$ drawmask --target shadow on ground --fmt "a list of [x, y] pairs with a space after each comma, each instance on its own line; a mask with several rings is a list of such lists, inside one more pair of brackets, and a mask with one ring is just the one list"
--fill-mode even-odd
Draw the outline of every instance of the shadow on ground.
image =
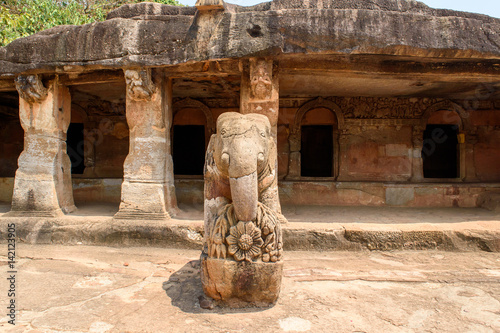
[[242, 313], [259, 312], [267, 310], [269, 308], [250, 308], [233, 309], [219, 306], [215, 306], [215, 301], [213, 302], [214, 306], [213, 309], [204, 309], [200, 307], [200, 300], [205, 298], [202, 286], [200, 272], [200, 260], [192, 260], [185, 265], [179, 270], [173, 273], [168, 280], [163, 283], [163, 288], [166, 292], [167, 296], [171, 299], [171, 304], [186, 313], [217, 313], [221, 314], [228, 313]]

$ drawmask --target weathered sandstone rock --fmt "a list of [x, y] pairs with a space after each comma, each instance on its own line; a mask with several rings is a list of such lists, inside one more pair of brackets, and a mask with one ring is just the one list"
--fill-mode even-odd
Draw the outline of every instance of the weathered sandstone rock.
[[183, 8], [149, 3], [123, 6], [108, 15], [108, 21], [78, 26], [60, 26], [13, 42], [0, 50], [0, 75], [25, 72], [48, 72], [57, 70], [70, 71], [85, 65], [87, 70], [94, 68], [113, 68], [172, 65], [190, 61], [299, 53], [366, 54], [382, 54], [408, 56], [463, 58], [485, 57], [498, 59], [500, 55], [500, 20], [483, 15], [446, 10], [432, 9], [417, 1], [362, 0], [354, 1], [312, 0], [307, 2], [295, 0], [277, 0], [251, 7], [243, 7], [227, 4], [224, 10], [207, 14], [197, 13], [194, 7]]

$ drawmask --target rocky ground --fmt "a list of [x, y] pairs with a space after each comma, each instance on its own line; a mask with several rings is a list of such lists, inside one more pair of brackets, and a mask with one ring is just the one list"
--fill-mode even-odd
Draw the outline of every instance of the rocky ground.
[[11, 332], [500, 332], [500, 253], [470, 252], [465, 253], [432, 251], [287, 252], [281, 296], [277, 304], [270, 309], [246, 309], [234, 310], [221, 308], [201, 309], [199, 298], [202, 294], [199, 273], [199, 251], [145, 247], [120, 248], [116, 247], [46, 245], [18, 244], [15, 282], [17, 315], [15, 326], [8, 324], [6, 314], [8, 286], [7, 245], [3, 244], [0, 271], [0, 308], [4, 309], [0, 321], [0, 331]]

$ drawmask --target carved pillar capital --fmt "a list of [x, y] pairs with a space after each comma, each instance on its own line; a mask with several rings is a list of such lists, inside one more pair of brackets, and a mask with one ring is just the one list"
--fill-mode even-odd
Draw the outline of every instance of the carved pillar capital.
[[151, 69], [130, 69], [124, 70], [126, 84], [127, 86], [127, 94], [130, 99], [137, 101], [147, 101], [151, 100], [152, 96], [155, 92], [156, 88], [153, 82], [152, 77]]
[[38, 103], [42, 101], [46, 98], [48, 94], [48, 90], [44, 86], [41, 80], [41, 75], [19, 75], [15, 80], [16, 88], [21, 98], [25, 100], [31, 104]]
[[263, 58], [251, 58], [249, 61], [249, 66], [244, 66], [243, 71], [241, 95], [241, 113], [245, 114], [250, 113], [257, 113], [266, 115], [269, 119], [275, 133], [278, 119], [279, 105], [279, 92], [278, 67], [273, 60], [267, 60]]

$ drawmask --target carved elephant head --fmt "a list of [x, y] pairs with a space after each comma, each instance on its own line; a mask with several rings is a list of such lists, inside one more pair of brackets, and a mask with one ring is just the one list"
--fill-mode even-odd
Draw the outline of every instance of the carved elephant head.
[[262, 188], [262, 175], [269, 171], [269, 165], [274, 171], [275, 163], [276, 149], [274, 140], [271, 134], [271, 126], [267, 117], [259, 114], [249, 114], [245, 115], [233, 112], [228, 112], [219, 116], [217, 123], [217, 132], [213, 137], [213, 159], [219, 173], [229, 179], [231, 198], [234, 205], [235, 214], [239, 221], [251, 221], [256, 218], [259, 195], [259, 182]]

